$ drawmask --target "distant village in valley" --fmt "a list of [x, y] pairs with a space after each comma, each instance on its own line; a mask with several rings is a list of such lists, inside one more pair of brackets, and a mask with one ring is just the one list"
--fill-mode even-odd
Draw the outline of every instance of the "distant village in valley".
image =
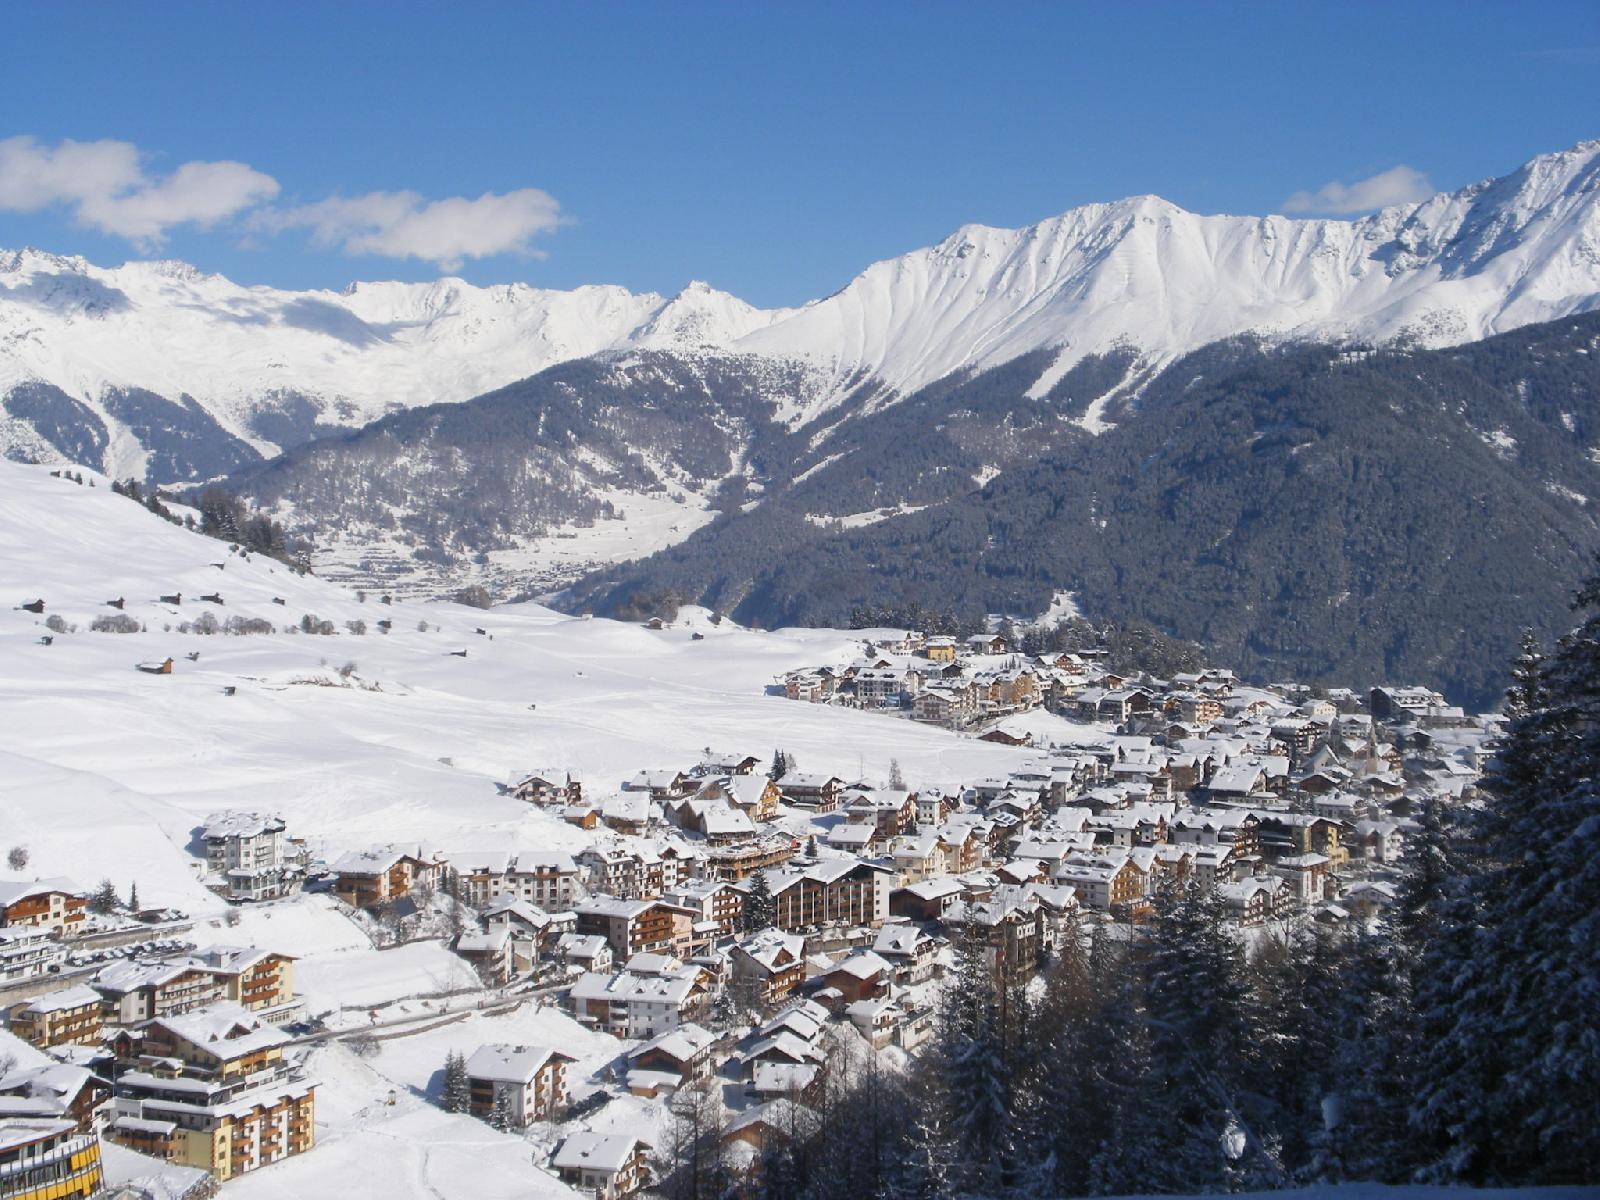
[[[161, 1195], [198, 1197], [270, 1163], [314, 1152], [319, 1083], [303, 1062], [308, 1047], [337, 1043], [364, 1059], [472, 1013], [560, 1012], [615, 1046], [590, 1070], [565, 1041], [460, 1045], [443, 1056], [427, 1101], [531, 1142], [538, 1165], [585, 1193], [610, 1200], [657, 1184], [675, 1152], [655, 1134], [596, 1127], [591, 1117], [628, 1097], [678, 1112], [683, 1097], [717, 1089], [721, 1150], [747, 1165], [810, 1119], [840, 1057], [903, 1062], [931, 1038], [959, 946], [975, 947], [996, 983], [1026, 987], [1086, 928], [1125, 934], [1149, 919], [1162, 887], [1187, 880], [1213, 890], [1242, 937], [1266, 937], [1279, 927], [1368, 924], [1395, 901], [1423, 804], [1469, 802], [1500, 719], [1467, 714], [1423, 687], [1381, 686], [1365, 691], [1245, 684], [1220, 668], [1157, 677], [1112, 669], [1095, 649], [1027, 655], [1000, 632], [957, 638], [867, 629], [853, 658], [783, 675], [772, 686], [792, 701], [891, 714], [1018, 750], [1005, 774], [941, 778], [938, 761], [896, 761], [885, 779], [822, 772], [779, 746], [712, 746], [680, 762], [642, 762], [626, 778], [585, 778], [560, 761], [536, 763], [501, 782], [501, 792], [581, 834], [582, 849], [457, 850], [447, 845], [344, 845], [270, 813], [222, 806], [192, 833], [193, 870], [230, 908], [209, 926], [92, 879], [30, 878], [26, 848], [14, 848], [0, 891], [0, 1001], [9, 1030], [34, 1056], [0, 1060], [1, 1166], [24, 1161], [55, 1189], [25, 1195], [90, 1196], [102, 1186], [102, 1158], [130, 1148], [165, 1164]], [[343, 913], [393, 957], [426, 942], [449, 949], [477, 982], [429, 990], [402, 1012], [355, 1003], [313, 1009], [296, 990], [295, 921], [271, 938], [256, 915], [286, 912], [312, 898]]]

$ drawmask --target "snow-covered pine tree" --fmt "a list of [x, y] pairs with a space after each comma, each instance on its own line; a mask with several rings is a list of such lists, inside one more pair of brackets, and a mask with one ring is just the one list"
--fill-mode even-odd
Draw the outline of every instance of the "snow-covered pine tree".
[[452, 1051], [447, 1054], [444, 1083], [444, 1106], [447, 1111], [453, 1113], [465, 1113], [470, 1111], [470, 1083], [467, 1071], [465, 1055], [456, 1051]]
[[1187, 1191], [1217, 1191], [1270, 1186], [1282, 1178], [1268, 1140], [1252, 1128], [1241, 1100], [1243, 1085], [1240, 1075], [1249, 1047], [1241, 973], [1241, 950], [1225, 927], [1221, 904], [1214, 891], [1189, 883], [1167, 885], [1160, 895], [1144, 953], [1144, 1000], [1155, 1076], [1164, 1082], [1164, 1112], [1170, 1139], [1170, 1153]]
[[1325, 1127], [1314, 1143], [1310, 1175], [1318, 1179], [1404, 1182], [1420, 1164], [1408, 1116], [1417, 1081], [1417, 1040], [1409, 950], [1390, 928], [1357, 933], [1344, 964], [1344, 987], [1330, 1023], [1337, 1030], [1338, 1042], [1333, 1061], [1335, 1086], [1325, 1100]]
[[114, 912], [121, 903], [111, 879], [107, 878], [102, 880], [91, 897], [88, 906], [92, 911], [102, 914], [108, 914]]
[[776, 924], [776, 904], [765, 872], [758, 870], [753, 873], [750, 885], [744, 896], [741, 924], [745, 932], [758, 932]]
[[1474, 1183], [1579, 1183], [1600, 1181], [1600, 1041], [1594, 1015], [1600, 1004], [1600, 759], [1600, 579], [1599, 575], [1580, 588], [1574, 607], [1585, 616], [1543, 665], [1512, 705], [1527, 710], [1514, 717], [1481, 784], [1487, 815], [1473, 829], [1500, 829], [1499, 844], [1468, 861], [1454, 927], [1467, 934], [1434, 939], [1422, 964], [1418, 988], [1425, 1055], [1415, 1118], [1444, 1150], [1435, 1163], [1435, 1174]]
[[505, 1131], [510, 1131], [514, 1125], [514, 1120], [510, 1100], [508, 1093], [502, 1090], [497, 1090], [490, 1117], [490, 1123], [494, 1129]]
[[947, 989], [937, 1060], [946, 1077], [952, 1109], [949, 1122], [954, 1147], [953, 1181], [958, 1191], [972, 1195], [995, 1195], [1013, 1153], [1007, 1056], [999, 1002], [998, 964], [990, 962], [987, 929], [970, 906], [955, 942], [955, 969], [953, 982]]

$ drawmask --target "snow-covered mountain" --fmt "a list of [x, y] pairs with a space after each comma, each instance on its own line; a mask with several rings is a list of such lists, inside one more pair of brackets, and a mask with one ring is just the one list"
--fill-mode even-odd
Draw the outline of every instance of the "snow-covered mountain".
[[726, 352], [802, 362], [813, 383], [772, 400], [776, 415], [797, 426], [834, 407], [866, 380], [888, 401], [960, 370], [990, 367], [1039, 350], [1056, 351], [1032, 390], [1043, 395], [1084, 356], [1127, 345], [1151, 365], [1225, 336], [1253, 330], [1272, 337], [1458, 343], [1600, 304], [1600, 140], [1535, 159], [1504, 177], [1353, 221], [1195, 215], [1153, 196], [1086, 206], [1018, 231], [967, 225], [937, 245], [874, 264], [833, 295], [796, 309], [761, 310], [697, 282], [672, 299], [603, 285], [555, 292], [518, 284], [480, 288], [452, 278], [429, 284], [362, 283], [338, 293], [246, 287], [176, 262], [135, 262], [109, 269], [32, 250], [0, 254], [0, 446], [13, 457], [71, 458], [118, 473], [173, 480], [204, 478], [335, 429], [359, 426], [397, 408], [467, 399], [565, 361], [632, 348], [691, 354]]

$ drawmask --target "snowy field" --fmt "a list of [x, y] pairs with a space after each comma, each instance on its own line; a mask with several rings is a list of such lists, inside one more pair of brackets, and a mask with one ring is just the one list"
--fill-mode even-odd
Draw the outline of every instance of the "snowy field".
[[[882, 778], [897, 758], [911, 786], [943, 784], [1014, 768], [1031, 753], [961, 738], [898, 718], [788, 701], [768, 691], [787, 669], [851, 660], [860, 644], [850, 634], [825, 630], [760, 632], [710, 624], [703, 613], [687, 610], [680, 625], [660, 632], [605, 620], [576, 620], [532, 603], [484, 611], [446, 604], [381, 604], [258, 556], [246, 562], [223, 543], [170, 526], [121, 496], [49, 476], [44, 469], [0, 462], [0, 731], [0, 843], [29, 845], [32, 871], [139, 886], [143, 901], [216, 914], [222, 906], [198, 884], [193, 839], [206, 814], [225, 807], [277, 811], [324, 856], [375, 843], [423, 843], [449, 850], [501, 847], [577, 849], [589, 835], [496, 792], [520, 770], [549, 766], [581, 773], [588, 797], [604, 797], [642, 767], [689, 767], [707, 746], [768, 757], [780, 745], [806, 770]], [[178, 632], [203, 614], [266, 618], [280, 633], [238, 637]], [[130, 634], [88, 632], [88, 624], [118, 597], [147, 631]], [[282, 632], [308, 612], [336, 625], [335, 637]], [[174, 658], [172, 675], [141, 674], [136, 664]], [[41, 645], [51, 615], [78, 627]], [[365, 637], [345, 631], [353, 619], [367, 622]], [[43, 616], [19, 607], [43, 598]], [[219, 592], [222, 607], [197, 599]]]

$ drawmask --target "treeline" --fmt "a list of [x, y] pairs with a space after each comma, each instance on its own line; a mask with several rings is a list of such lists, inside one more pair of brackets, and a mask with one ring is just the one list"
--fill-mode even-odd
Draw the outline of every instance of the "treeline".
[[112, 491], [143, 505], [149, 511], [172, 523], [240, 547], [244, 551], [276, 559], [305, 574], [310, 572], [310, 545], [302, 539], [292, 539], [282, 525], [264, 513], [252, 511], [241, 499], [218, 485], [210, 485], [182, 499], [200, 511], [199, 522], [189, 513], [180, 518], [168, 507], [160, 489], [143, 485], [135, 477], [124, 481], [112, 480]]
[[834, 1054], [814, 1107], [784, 1109], [753, 1166], [734, 1163], [722, 1150], [719, 1109], [690, 1094], [678, 1109], [667, 1190], [672, 1197], [711, 1196], [734, 1184], [770, 1200], [851, 1198], [1032, 1200], [1077, 1195], [1233, 1192], [1342, 1181], [1512, 1186], [1600, 1183], [1600, 904], [1600, 576], [1579, 595], [1590, 615], [1545, 661], [1527, 637], [1508, 699], [1509, 724], [1475, 805], [1426, 804], [1409, 852], [1414, 864], [1394, 904], [1375, 926], [1313, 924], [1269, 932], [1247, 946], [1225, 921], [1216, 894], [1169, 883], [1147, 924], [1068, 929], [1040, 984], [1030, 988], [995, 971], [977, 931], [960, 936], [935, 1040], [902, 1074], [885, 1070], [874, 1056]]

